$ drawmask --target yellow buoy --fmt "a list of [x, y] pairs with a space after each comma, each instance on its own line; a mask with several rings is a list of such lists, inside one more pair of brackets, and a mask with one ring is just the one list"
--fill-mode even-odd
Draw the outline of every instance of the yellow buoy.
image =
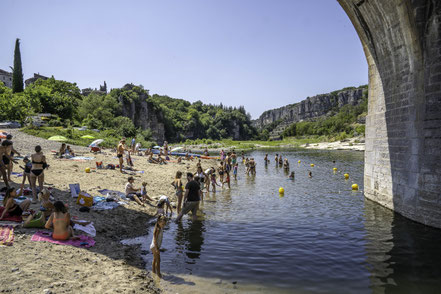
[[298, 160], [299, 165], [301, 162], [301, 160]]
[[352, 186], [352, 190], [358, 190], [358, 184], [353, 184]]
[[284, 189], [285, 188], [281, 187], [279, 189], [279, 194], [284, 194]]
[[344, 175], [345, 179], [348, 179], [349, 178], [349, 174], [345, 173]]
[[86, 173], [90, 173], [91, 170], [88, 166], [85, 170]]
[[336, 166], [335, 168], [334, 166], [333, 171], [336, 172], [337, 170]]
[[309, 165], [312, 167], [314, 167], [314, 164], [312, 163]]

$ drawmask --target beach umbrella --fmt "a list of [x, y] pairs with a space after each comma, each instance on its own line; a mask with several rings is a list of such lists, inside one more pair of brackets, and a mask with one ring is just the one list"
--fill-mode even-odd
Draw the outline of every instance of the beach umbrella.
[[88, 146], [91, 147], [96, 147], [104, 141], [103, 139], [98, 139], [94, 141]]
[[53, 136], [47, 139], [53, 141], [64, 142], [68, 140], [66, 137], [57, 135], [58, 136]]
[[176, 147], [172, 149], [171, 152], [173, 152], [184, 149], [183, 147]]
[[154, 146], [153, 149], [160, 149], [162, 147], [160, 146]]
[[83, 135], [85, 136], [81, 136], [81, 138], [86, 139], [95, 139], [95, 137], [91, 135]]

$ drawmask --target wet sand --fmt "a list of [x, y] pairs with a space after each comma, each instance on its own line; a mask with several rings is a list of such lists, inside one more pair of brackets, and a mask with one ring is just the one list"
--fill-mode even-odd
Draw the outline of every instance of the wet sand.
[[[151, 269], [141, 258], [141, 246], [126, 246], [121, 244], [120, 240], [146, 235], [149, 229], [148, 225], [156, 210], [150, 206], [142, 207], [132, 201], [111, 210], [80, 212], [76, 200], [70, 196], [69, 183], [79, 183], [81, 189], [94, 196], [102, 196], [97, 190], [104, 189], [123, 191], [129, 175], [122, 174], [117, 170], [95, 169], [95, 162], [103, 161], [103, 165], [119, 163], [113, 151], [108, 150], [96, 155], [88, 152], [88, 148], [72, 146], [77, 155], [96, 157], [90, 161], [75, 161], [56, 158], [50, 151], [59, 149], [60, 144], [24, 134], [12, 129], [14, 148], [23, 155], [30, 155], [37, 144], [42, 146], [50, 168], [45, 171], [45, 187], [51, 187], [54, 198], [68, 204], [71, 215], [94, 223], [97, 232], [95, 246], [87, 249], [42, 242], [29, 241], [37, 229], [27, 229], [17, 226], [15, 230], [15, 241], [12, 247], [1, 247], [3, 260], [0, 264], [0, 293], [159, 293], [158, 281], [144, 268]], [[177, 170], [184, 172], [188, 171], [195, 172], [197, 160], [180, 164], [173, 162], [166, 165], [147, 164], [146, 157], [132, 156], [135, 168], [145, 173], [134, 173], [135, 186], [139, 187], [143, 180], [147, 182], [148, 195], [153, 198], [157, 198], [161, 195], [167, 195], [175, 202], [174, 189], [170, 184]], [[22, 177], [12, 176], [13, 186], [18, 187], [22, 182]], [[215, 160], [203, 160], [202, 165], [205, 169], [215, 164]], [[32, 204], [31, 209], [38, 210], [39, 204]], [[84, 172], [87, 167], [92, 168], [91, 173]], [[14, 171], [22, 171], [16, 164]], [[23, 166], [22, 161], [18, 162]]]

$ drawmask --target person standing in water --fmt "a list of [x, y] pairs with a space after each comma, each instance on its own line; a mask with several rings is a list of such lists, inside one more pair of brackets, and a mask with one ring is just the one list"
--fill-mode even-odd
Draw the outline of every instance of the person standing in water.
[[192, 173], [187, 173], [187, 178], [188, 182], [185, 187], [184, 201], [184, 205], [181, 211], [176, 220], [178, 223], [184, 215], [191, 211], [192, 213], [192, 217], [193, 221], [197, 221], [197, 211], [199, 207], [199, 203], [202, 197], [202, 193], [200, 189], [199, 183], [194, 180]]
[[278, 166], [278, 154], [276, 154], [275, 157], [276, 166]]

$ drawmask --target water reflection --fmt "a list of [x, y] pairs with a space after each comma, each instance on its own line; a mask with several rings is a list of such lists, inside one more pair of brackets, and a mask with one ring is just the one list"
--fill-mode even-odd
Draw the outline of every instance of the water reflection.
[[178, 222], [175, 238], [176, 244], [180, 251], [185, 253], [189, 260], [185, 260], [187, 264], [192, 264], [196, 263], [196, 259], [199, 259], [201, 254], [202, 248], [203, 243], [204, 245], [204, 239], [203, 235], [205, 231], [204, 221], [188, 221], [185, 227], [182, 222]]

